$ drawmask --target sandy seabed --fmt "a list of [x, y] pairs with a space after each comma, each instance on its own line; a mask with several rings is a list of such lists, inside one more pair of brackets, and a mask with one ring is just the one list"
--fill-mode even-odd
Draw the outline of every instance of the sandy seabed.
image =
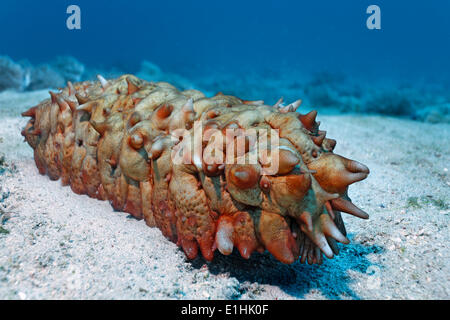
[[450, 124], [431, 124], [380, 116], [318, 116], [327, 135], [337, 140], [336, 153], [363, 162], [372, 171], [367, 179], [350, 187], [349, 195], [356, 204], [371, 215], [369, 220], [361, 220], [349, 215], [344, 216], [351, 243], [341, 247], [341, 253], [321, 266], [302, 265], [298, 262], [284, 266], [266, 253], [252, 255], [251, 260], [245, 260], [235, 253], [228, 257], [216, 252], [214, 261], [209, 263], [200, 258], [189, 262], [177, 246], [164, 238], [158, 229], [149, 227], [125, 213], [113, 211], [109, 203], [74, 194], [70, 188], [39, 174], [33, 160], [31, 148], [24, 142], [20, 132], [27, 120], [20, 117], [20, 113], [49, 96], [46, 90], [26, 93], [4, 92], [0, 94], [0, 153], [5, 155], [6, 167], [0, 170], [0, 299], [450, 299], [449, 209], [450, 195]]

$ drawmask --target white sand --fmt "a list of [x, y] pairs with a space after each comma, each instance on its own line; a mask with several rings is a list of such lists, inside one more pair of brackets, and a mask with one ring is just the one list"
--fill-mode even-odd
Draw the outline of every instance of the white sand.
[[15, 170], [8, 170], [0, 175], [0, 221], [7, 234], [0, 233], [0, 299], [168, 299], [233, 299], [392, 299], [450, 299], [449, 223], [450, 181], [450, 125], [423, 123], [376, 116], [319, 116], [323, 130], [338, 141], [335, 152], [366, 164], [372, 170], [369, 178], [350, 187], [350, 198], [371, 215], [370, 220], [361, 220], [348, 215], [344, 216], [351, 243], [343, 248], [340, 255], [320, 266], [282, 265], [267, 254], [255, 254], [248, 262], [236, 254], [226, 257], [217, 252], [214, 262], [206, 263], [201, 258], [191, 262], [186, 260], [181, 250], [163, 237], [158, 229], [151, 228], [121, 212], [114, 212], [108, 203], [73, 194], [70, 189], [39, 175], [32, 159], [32, 149], [23, 141], [20, 132], [26, 121], [18, 114], [49, 95], [44, 91], [28, 93], [0, 93], [0, 151]]

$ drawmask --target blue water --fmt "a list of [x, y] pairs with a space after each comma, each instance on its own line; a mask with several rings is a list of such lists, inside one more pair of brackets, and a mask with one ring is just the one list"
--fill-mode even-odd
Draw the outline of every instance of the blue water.
[[[220, 91], [250, 100], [262, 99], [270, 104], [282, 96], [288, 101], [303, 98], [303, 110], [318, 109], [325, 112], [344, 112], [375, 113], [407, 117], [421, 121], [450, 123], [450, 0], [401, 0], [291, 1], [261, 0], [257, 1], [231, 0], [226, 1], [198, 0], [185, 1], [79, 0], [23, 0], [2, 0], [0, 14], [0, 56], [8, 56], [23, 67], [24, 85], [15, 85], [23, 90], [30, 90], [59, 87], [72, 78], [65, 76], [59, 80], [48, 73], [31, 73], [31, 86], [25, 75], [29, 65], [51, 64], [59, 56], [73, 56], [86, 66], [84, 73], [75, 80], [94, 79], [97, 72], [112, 77], [125, 73], [134, 73], [144, 79], [169, 81], [181, 89], [196, 88], [210, 95]], [[66, 25], [68, 5], [77, 4], [81, 10], [81, 30], [69, 30]], [[381, 30], [369, 30], [366, 25], [368, 6], [374, 4], [381, 8]], [[163, 69], [163, 73], [142, 72], [141, 63], [147, 60]], [[5, 88], [13, 80], [0, 74], [0, 88]]]
[[[152, 61], [167, 70], [187, 74], [191, 73], [258, 70], [279, 68], [292, 73], [317, 70], [340, 71], [350, 74], [372, 77], [388, 76], [402, 78], [426, 77], [432, 79], [449, 79], [450, 72], [450, 1], [393, 0], [301, 1], [247, 1], [241, 0], [213, 1], [209, 0], [183, 1], [78, 0], [62, 1], [2, 0], [0, 14], [0, 54], [5, 54], [16, 60], [25, 58], [34, 63], [45, 62], [59, 55], [73, 55], [88, 66], [117, 66], [130, 71], [136, 70], [144, 59]], [[71, 31], [66, 28], [66, 7], [71, 4], [80, 5], [82, 30]], [[377, 4], [381, 9], [381, 30], [367, 30], [366, 25], [366, 8], [371, 4]]]

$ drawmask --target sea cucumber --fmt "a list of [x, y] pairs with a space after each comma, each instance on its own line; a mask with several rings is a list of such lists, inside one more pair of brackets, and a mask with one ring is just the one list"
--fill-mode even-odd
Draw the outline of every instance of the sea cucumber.
[[[347, 194], [348, 186], [367, 177], [370, 171], [365, 165], [332, 153], [337, 141], [326, 137], [326, 132], [319, 129], [315, 110], [303, 115], [297, 112], [301, 99], [284, 106], [281, 99], [273, 106], [265, 105], [263, 101], [246, 101], [236, 97], [219, 93], [209, 98], [197, 90], [179, 91], [169, 83], [144, 81], [132, 75], [124, 75], [116, 79], [107, 80], [100, 76], [97, 82], [70, 83], [58, 93], [50, 92], [51, 97], [21, 115], [31, 117], [21, 133], [33, 149], [36, 166], [41, 174], [46, 174], [53, 180], [61, 179], [63, 185], [69, 185], [75, 193], [109, 201], [115, 210], [127, 212], [139, 219], [143, 218], [149, 227], [158, 227], [163, 235], [181, 247], [189, 259], [197, 257], [199, 253], [207, 260], [212, 260], [216, 250], [227, 256], [235, 247], [246, 260], [254, 252], [267, 250], [282, 263], [292, 263], [298, 259], [303, 263], [323, 263], [322, 253], [330, 259], [339, 252], [337, 242], [349, 244], [341, 212], [345, 212], [364, 219], [368, 218], [367, 214], [352, 203]], [[199, 140], [195, 132], [201, 132]]]

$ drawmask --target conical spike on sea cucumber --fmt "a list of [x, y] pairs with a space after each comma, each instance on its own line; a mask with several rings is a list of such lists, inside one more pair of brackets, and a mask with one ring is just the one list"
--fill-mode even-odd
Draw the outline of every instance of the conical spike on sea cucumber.
[[329, 215], [323, 213], [320, 217], [321, 228], [324, 234], [327, 236], [331, 237], [340, 242], [344, 244], [348, 244], [349, 242], [348, 238], [345, 237], [339, 230], [336, 226], [332, 219], [331, 219]]
[[347, 169], [348, 170], [353, 173], [360, 173], [369, 174], [370, 172], [369, 168], [363, 164], [357, 161], [344, 158], [346, 160], [345, 162], [345, 166]]
[[286, 174], [292, 171], [295, 167], [300, 161], [300, 159], [293, 152], [286, 149], [280, 149], [279, 152], [279, 165], [278, 174]]
[[187, 103], [183, 105], [182, 110], [183, 112], [188, 113], [192, 113], [196, 112], [194, 110], [193, 99], [191, 98], [186, 102]]
[[334, 210], [345, 212], [360, 218], [364, 219], [368, 219], [369, 215], [365, 212], [356, 206], [351, 202], [342, 198], [337, 198], [339, 199], [335, 199], [331, 200], [331, 203]]
[[73, 85], [71, 81], [68, 81], [67, 84], [69, 95], [70, 96], [74, 95], [76, 92], [76, 90]]
[[22, 113], [21, 112], [21, 116], [26, 117], [30, 117], [34, 118], [36, 117], [36, 113], [38, 106], [34, 106], [36, 107], [33, 107], [26, 111]]
[[99, 81], [103, 89], [105, 89], [109, 86], [109, 82], [102, 76], [99, 74], [98, 73], [97, 78]]
[[232, 183], [241, 189], [245, 189], [252, 188], [259, 180], [259, 172], [255, 169], [253, 165], [242, 165], [240, 166], [235, 166], [231, 168], [230, 173], [230, 178]]
[[306, 229], [310, 232], [314, 231], [313, 230], [313, 226], [311, 213], [304, 211], [298, 218], [299, 225], [304, 225]]
[[273, 105], [273, 108], [278, 108], [282, 105], [283, 101], [283, 97], [279, 97], [281, 98]]
[[333, 258], [333, 252], [328, 244], [328, 243], [324, 234], [320, 228], [313, 229], [312, 233], [309, 229], [308, 231], [305, 225], [300, 225], [301, 229], [310, 239], [314, 244], [318, 246], [321, 250], [329, 259]]
[[333, 151], [337, 143], [336, 140], [332, 139], [325, 138], [324, 143], [325, 141], [325, 148], [329, 150], [329, 151]]
[[318, 146], [322, 146], [322, 144], [325, 138], [325, 134], [319, 134], [321, 135], [312, 137], [313, 142]]
[[304, 115], [300, 115], [299, 118], [305, 128], [310, 131], [314, 128], [315, 120], [316, 120], [317, 112], [318, 111], [314, 110]]
[[57, 103], [57, 94], [55, 92], [49, 91], [49, 93], [51, 97], [51, 101], [53, 104]]
[[162, 153], [164, 149], [164, 144], [163, 139], [156, 139], [158, 140], [154, 141], [152, 145], [149, 154], [148, 152], [148, 157], [153, 160], [159, 158]]
[[293, 111], [297, 110], [297, 109], [302, 103], [302, 99], [300, 99], [296, 100], [296, 101], [292, 103], [293, 109]]
[[279, 109], [281, 113], [286, 113], [295, 111], [295, 109], [293, 105], [294, 104], [289, 104], [289, 105], [282, 107]]
[[247, 100], [242, 100], [242, 103], [248, 105], [263, 105], [264, 103], [264, 101], [262, 100], [257, 100], [253, 101]]
[[298, 248], [295, 240], [292, 235], [291, 231], [284, 218], [277, 214], [264, 211], [261, 214], [259, 225], [259, 231], [262, 241], [270, 253], [280, 261], [288, 264], [293, 263], [295, 259], [295, 255], [298, 255], [299, 248]]
[[188, 259], [192, 260], [196, 258], [198, 254], [198, 245], [196, 240], [190, 240], [182, 238], [180, 241], [180, 244]]
[[215, 238], [216, 244], [218, 249], [222, 254], [227, 255], [231, 254], [233, 250], [233, 231], [234, 231], [232, 218], [228, 216], [223, 216], [219, 218], [217, 225], [216, 240]]
[[139, 91], [139, 87], [132, 82], [128, 77], [126, 80], [128, 84], [128, 95], [130, 95], [138, 91]]
[[333, 220], [335, 219], [335, 214], [332, 208], [330, 201], [326, 201], [325, 206], [326, 209], [328, 213]]
[[173, 110], [173, 106], [169, 104], [163, 104], [157, 109], [156, 113], [156, 117], [161, 120], [166, 118], [170, 116]]
[[129, 143], [132, 147], [133, 148], [137, 150], [141, 148], [143, 146], [144, 140], [144, 139], [141, 133], [137, 132], [133, 134], [132, 134], [129, 139]]

